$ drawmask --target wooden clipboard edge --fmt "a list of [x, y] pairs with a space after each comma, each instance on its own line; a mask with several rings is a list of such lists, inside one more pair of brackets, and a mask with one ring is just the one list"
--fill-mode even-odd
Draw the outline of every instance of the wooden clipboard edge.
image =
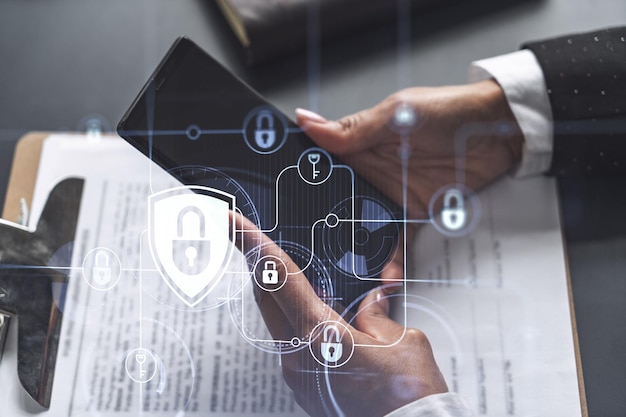
[[33, 194], [35, 187], [42, 149], [44, 141], [51, 134], [44, 132], [30, 132], [19, 139], [15, 149], [6, 195], [2, 218], [14, 222], [18, 220], [21, 214], [20, 198], [25, 198], [28, 207], [31, 206]]
[[582, 365], [579, 340], [573, 295], [567, 245], [564, 232], [563, 215], [563, 208], [560, 196], [560, 189], [557, 178], [556, 190], [557, 188], [557, 197], [559, 212], [559, 220], [561, 232], [561, 238], [564, 251], [564, 262], [566, 270], [568, 295], [570, 311], [570, 319], [572, 327], [576, 366], [577, 370], [579, 392], [581, 411], [582, 417], [588, 417], [588, 410]]

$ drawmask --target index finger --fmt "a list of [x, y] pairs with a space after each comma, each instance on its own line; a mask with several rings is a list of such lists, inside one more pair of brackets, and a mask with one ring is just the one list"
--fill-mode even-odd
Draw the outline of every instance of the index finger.
[[[299, 335], [308, 335], [317, 324], [323, 321], [337, 321], [345, 324], [344, 320], [333, 310], [319, 298], [306, 277], [292, 259], [266, 235], [256, 228], [256, 226], [247, 219], [239, 214], [233, 212], [237, 231], [241, 233], [236, 242], [237, 246], [242, 250], [247, 249], [258, 248], [260, 252], [260, 259], [266, 256], [278, 257], [282, 262], [277, 262], [276, 267], [281, 283], [286, 279], [285, 283], [279, 290], [266, 293], [262, 296], [271, 296], [277, 303], [294, 330]], [[255, 275], [260, 273], [260, 268], [253, 266]]]

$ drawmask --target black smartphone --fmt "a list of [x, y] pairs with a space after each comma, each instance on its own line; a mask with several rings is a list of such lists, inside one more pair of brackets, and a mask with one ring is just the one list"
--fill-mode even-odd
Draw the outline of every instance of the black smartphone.
[[357, 304], [359, 297], [380, 283], [377, 279], [396, 247], [402, 210], [335, 157], [315, 145], [297, 125], [226, 69], [189, 39], [183, 37], [176, 40], [118, 125], [119, 135], [183, 183], [189, 185], [206, 185], [234, 196], [237, 208], [288, 253], [315, 286], [329, 285], [327, 302], [340, 311]]

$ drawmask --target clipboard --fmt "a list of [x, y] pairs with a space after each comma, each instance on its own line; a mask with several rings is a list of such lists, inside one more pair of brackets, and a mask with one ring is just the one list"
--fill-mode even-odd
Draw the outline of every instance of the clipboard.
[[[36, 183], [39, 166], [44, 143], [51, 133], [45, 132], [30, 132], [19, 139], [14, 156], [2, 216], [5, 220], [16, 221], [21, 215], [21, 201], [22, 197], [30, 208]], [[571, 322], [573, 337], [581, 411], [582, 417], [588, 417], [588, 409], [581, 360], [579, 338], [577, 329], [575, 309], [573, 303], [573, 296], [570, 271], [568, 259], [564, 259], [567, 278], [567, 283]], [[567, 256], [567, 246], [563, 235], [563, 248]]]
[[[17, 320], [12, 326], [18, 326], [17, 337], [17, 371], [20, 384], [30, 398], [47, 410], [50, 404], [61, 330], [62, 313], [54, 294], [55, 283], [65, 283], [67, 278], [65, 274], [49, 266], [49, 261], [59, 249], [75, 240], [81, 203], [84, 180], [77, 178], [68, 178], [58, 182], [47, 195], [43, 210], [34, 227], [26, 227], [15, 222], [16, 218], [22, 215], [21, 207], [32, 202], [43, 144], [49, 134], [36, 132], [25, 136], [17, 144], [7, 193], [10, 198], [4, 211], [11, 221], [2, 221], [2, 232], [0, 236], [0, 257], [2, 261], [0, 272], [0, 313], [4, 326], [0, 326], [0, 353], [4, 353], [4, 341], [9, 337], [8, 327], [16, 316]], [[65, 262], [70, 263], [71, 254], [69, 250]]]
[[2, 214], [2, 218], [10, 221], [16, 222], [21, 215], [21, 205], [20, 200], [24, 198], [29, 208], [31, 206], [39, 165], [43, 144], [49, 133], [43, 132], [31, 132], [19, 139], [15, 151], [8, 184], [4, 207]]

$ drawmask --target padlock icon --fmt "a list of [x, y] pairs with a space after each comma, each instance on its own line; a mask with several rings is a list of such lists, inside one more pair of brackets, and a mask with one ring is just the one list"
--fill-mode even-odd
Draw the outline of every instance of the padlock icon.
[[442, 212], [442, 224], [448, 229], [452, 231], [458, 230], [465, 226], [466, 220], [466, 211], [464, 207], [464, 198], [462, 192], [458, 189], [452, 188], [447, 190], [444, 196], [444, 206]]
[[274, 117], [271, 111], [267, 110], [261, 110], [256, 118], [255, 141], [258, 147], [264, 150], [270, 149], [276, 143], [276, 131], [274, 127]]
[[[330, 363], [334, 363], [338, 362], [341, 358], [343, 353], [343, 346], [341, 342], [340, 332], [336, 325], [329, 325], [324, 328], [323, 337], [323, 341], [321, 344], [321, 355], [326, 361]], [[334, 335], [334, 342], [331, 342], [330, 336], [331, 330]]]
[[100, 286], [105, 286], [109, 284], [112, 278], [112, 270], [110, 264], [110, 255], [105, 251], [101, 250], [96, 252], [95, 258], [94, 265], [92, 269], [92, 278], [95, 283]]
[[[173, 239], [172, 244], [172, 255], [174, 264], [179, 271], [187, 275], [197, 275], [203, 272], [208, 266], [210, 257], [210, 240], [205, 237], [206, 233], [206, 222], [204, 214], [198, 207], [192, 206], [187, 206], [179, 212], [177, 220], [177, 239]], [[196, 228], [192, 227], [195, 219]]]
[[276, 262], [272, 261], [266, 261], [264, 264], [264, 268], [262, 272], [262, 280], [263, 284], [278, 284], [278, 279], [279, 275], [276, 266]]

